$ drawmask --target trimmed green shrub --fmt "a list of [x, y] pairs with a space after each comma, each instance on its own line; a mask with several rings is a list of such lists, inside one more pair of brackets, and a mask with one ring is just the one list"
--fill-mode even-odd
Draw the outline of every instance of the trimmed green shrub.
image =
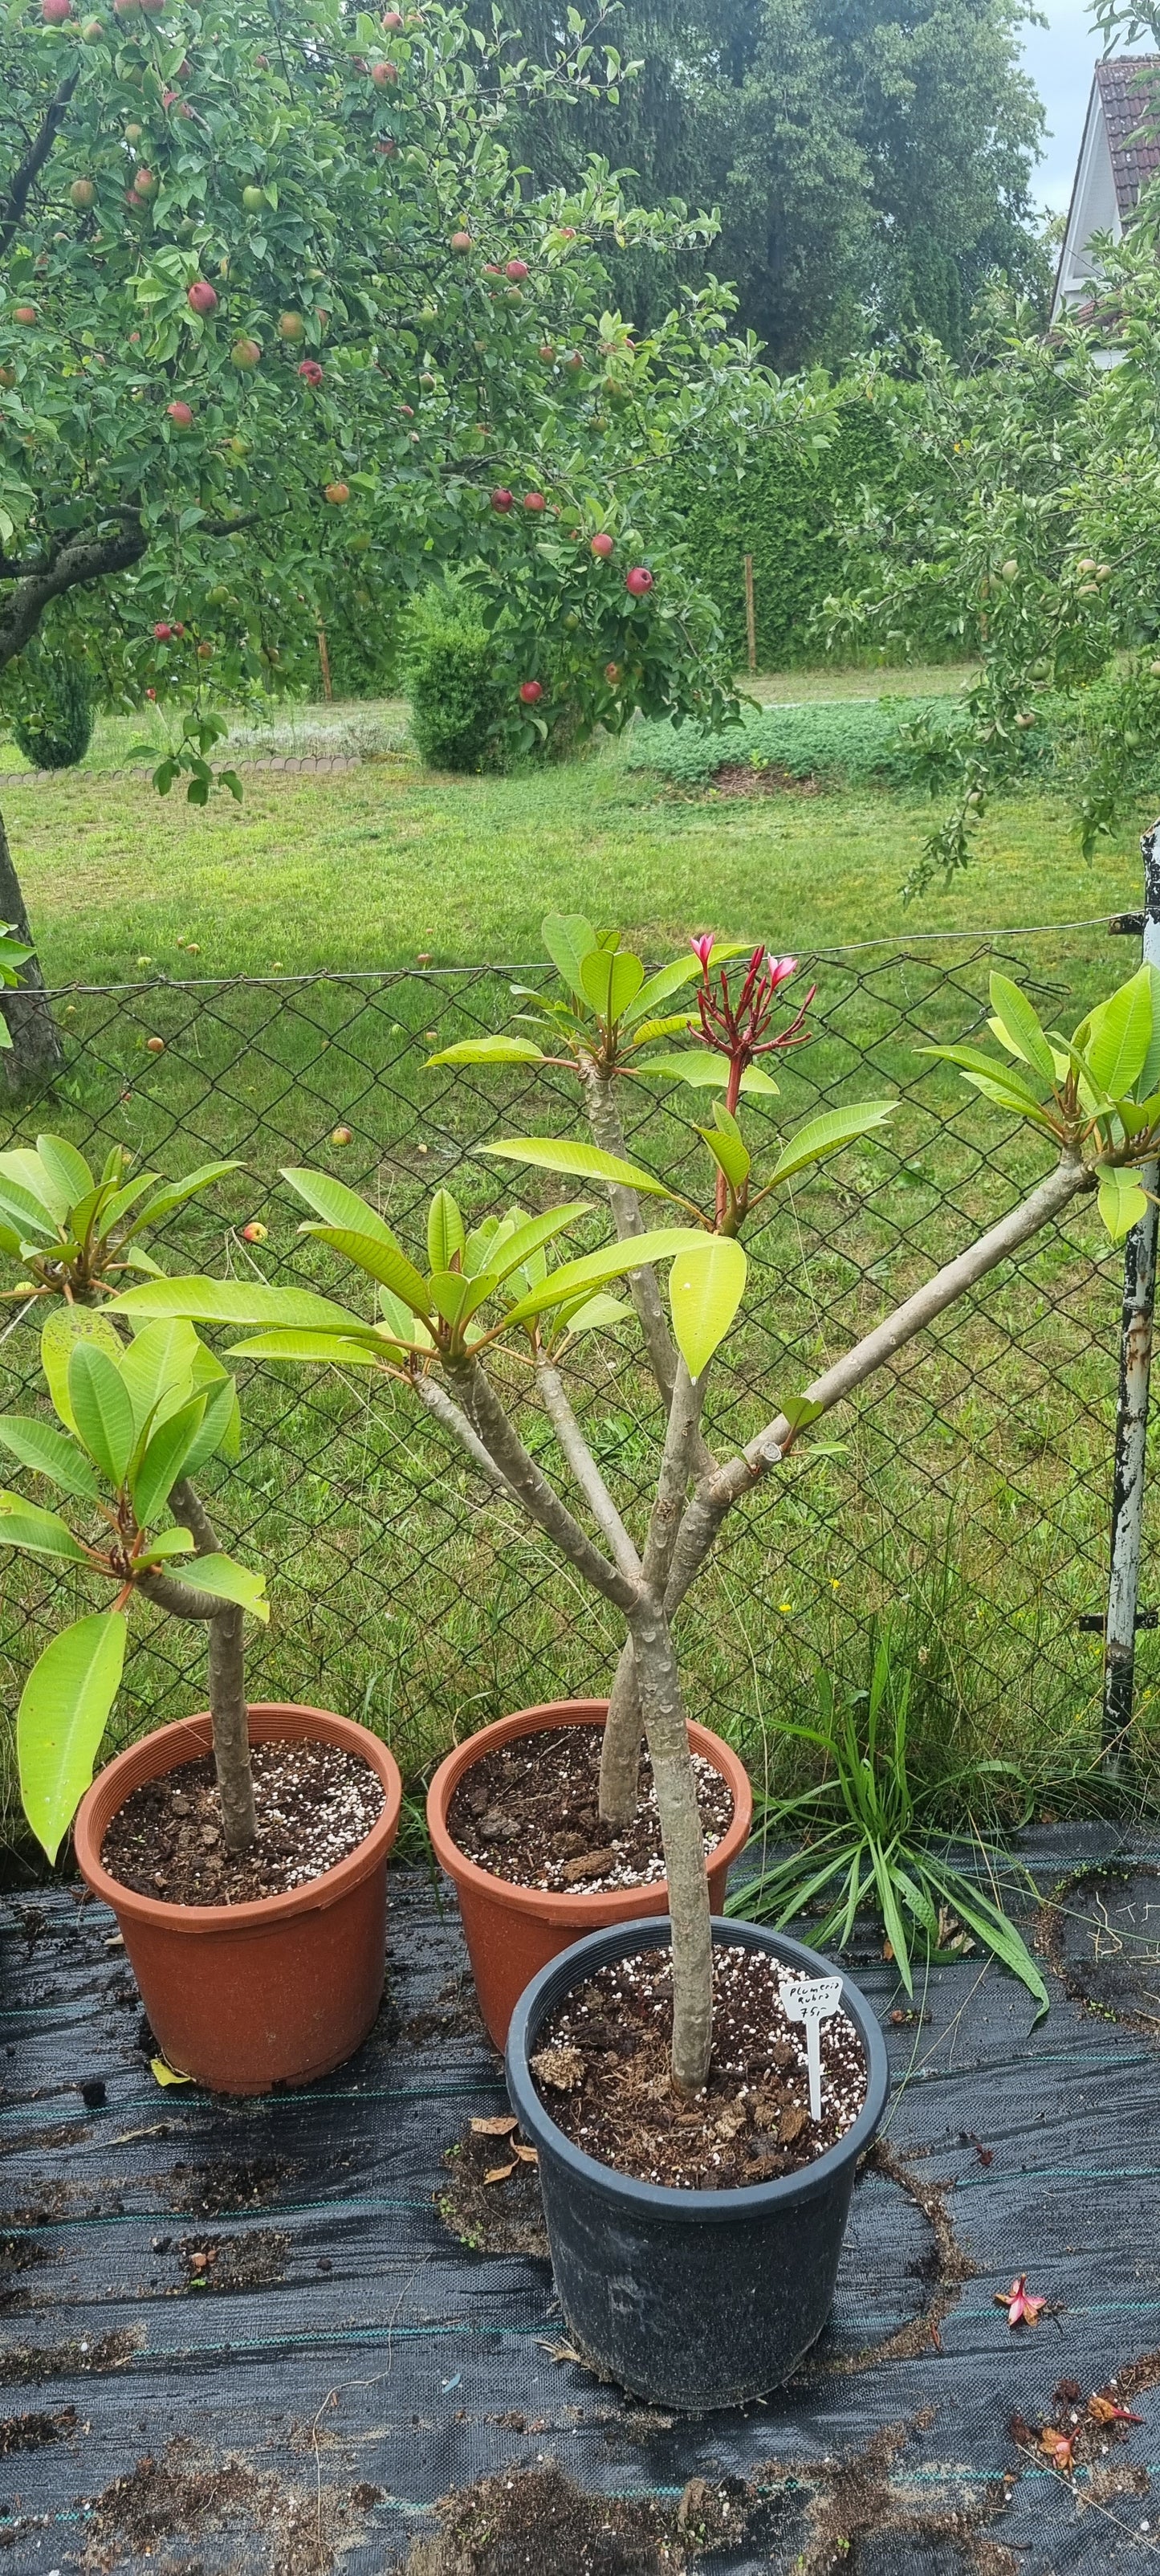
[[505, 706], [496, 672], [496, 643], [474, 611], [450, 589], [442, 587], [426, 591], [412, 607], [404, 650], [404, 678], [410, 697], [412, 734], [424, 763], [433, 768], [472, 773], [500, 766], [503, 752]]
[[73, 661], [40, 654], [25, 677], [19, 704], [12, 718], [12, 734], [21, 753], [36, 769], [57, 770], [76, 765], [87, 753], [92, 733], [92, 712], [84, 674]]
[[815, 778], [825, 784], [853, 786], [875, 782], [898, 786], [929, 784], [906, 737], [911, 723], [921, 723], [923, 752], [926, 760], [942, 735], [951, 760], [955, 711], [954, 699], [893, 700], [884, 697], [877, 700], [791, 704], [749, 713], [740, 725], [712, 733], [660, 723], [642, 723], [634, 728], [626, 759], [629, 768], [651, 768], [673, 783], [692, 787], [706, 785], [721, 765], [752, 762], [755, 768], [774, 768], [797, 780]]

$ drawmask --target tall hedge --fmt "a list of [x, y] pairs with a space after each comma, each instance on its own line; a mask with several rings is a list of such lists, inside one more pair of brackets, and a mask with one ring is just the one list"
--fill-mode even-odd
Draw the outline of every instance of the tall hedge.
[[[685, 459], [674, 469], [668, 498], [683, 530], [688, 562], [713, 593], [739, 668], [744, 666], [747, 646], [743, 557], [753, 555], [758, 668], [783, 669], [818, 658], [818, 634], [810, 629], [811, 616], [827, 595], [856, 581], [856, 570], [837, 540], [836, 524], [856, 517], [863, 489], [887, 509], [910, 473], [895, 426], [895, 409], [906, 393], [899, 386], [888, 400], [872, 401], [860, 390], [839, 406], [827, 444], [818, 450], [804, 435], [796, 444], [778, 430], [762, 440], [740, 477], [703, 457]], [[942, 638], [921, 638], [922, 650], [937, 654]]]

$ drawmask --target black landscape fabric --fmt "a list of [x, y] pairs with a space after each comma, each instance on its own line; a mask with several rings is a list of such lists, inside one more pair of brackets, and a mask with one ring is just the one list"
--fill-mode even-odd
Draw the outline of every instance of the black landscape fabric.
[[[2, 1935], [0, 2271], [0, 2566], [19, 2576], [150, 2569], [172, 2576], [521, 2576], [661, 2576], [661, 2570], [804, 2571], [804, 2576], [1053, 2576], [1145, 2565], [1160, 2549], [1160, 1848], [1100, 1826], [1037, 1833], [1023, 1848], [1048, 1909], [1038, 1918], [1053, 2001], [1044, 2022], [1021, 1986], [975, 1953], [933, 1970], [913, 2012], [872, 1937], [850, 1959], [886, 2028], [896, 2084], [883, 2144], [858, 2182], [831, 2327], [793, 2385], [745, 2411], [690, 2421], [652, 2411], [589, 2376], [570, 2352], [543, 2251], [534, 2173], [484, 2183], [502, 2153], [468, 2124], [505, 2108], [501, 2068], [478, 2023], [454, 1904], [419, 1871], [392, 1872], [389, 1995], [372, 2038], [347, 2068], [306, 2091], [235, 2104], [155, 2081], [136, 1990], [107, 1913], [70, 1887], [10, 1898]], [[1046, 2310], [1013, 2332], [994, 2295], [1023, 2273]], [[1118, 2375], [1136, 2424], [1094, 2425], [1086, 2401]], [[1041, 2444], [1073, 2432], [1080, 2421], [1070, 2473]]]

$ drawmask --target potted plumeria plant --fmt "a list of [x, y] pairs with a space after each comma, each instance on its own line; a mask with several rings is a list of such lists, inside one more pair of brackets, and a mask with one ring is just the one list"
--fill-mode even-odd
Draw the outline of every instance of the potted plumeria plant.
[[[135, 1335], [109, 1315], [109, 1296], [126, 1274], [165, 1276], [139, 1237], [236, 1165], [215, 1163], [170, 1184], [149, 1171], [127, 1178], [128, 1156], [114, 1147], [98, 1180], [68, 1140], [43, 1134], [32, 1148], [0, 1155], [0, 1249], [20, 1262], [20, 1276], [0, 1294], [41, 1325], [40, 1353], [56, 1426], [45, 1413], [0, 1415], [0, 1445], [34, 1491], [0, 1491], [0, 1543], [54, 1566], [71, 1601], [79, 1577], [102, 1605], [60, 1627], [26, 1678], [17, 1715], [17, 1752], [24, 1812], [52, 1862], [72, 1825], [81, 1874], [115, 1912], [153, 2031], [170, 2066], [226, 2092], [260, 2092], [277, 2080], [305, 2080], [347, 2057], [374, 2020], [383, 1985], [387, 1856], [397, 1828], [402, 1786], [391, 1754], [366, 1730], [330, 1713], [278, 1703], [246, 1705], [243, 1619], [268, 1619], [263, 1579], [223, 1551], [194, 1480], [210, 1459], [237, 1459], [242, 1431], [234, 1379], [184, 1322], [149, 1325]], [[129, 1623], [137, 1605], [206, 1627], [209, 1712], [156, 1730], [91, 1776], [122, 1682]], [[40, 1488], [67, 1497], [67, 1516], [37, 1499]]]
[[[650, 1755], [670, 1911], [590, 1934], [540, 1970], [520, 2000], [508, 2034], [508, 2088], [526, 2134], [536, 2142], [559, 2295], [577, 2344], [617, 2379], [661, 2402], [700, 2406], [740, 2401], [783, 2378], [819, 2332], [829, 2306], [857, 2159], [881, 2118], [888, 2082], [878, 2025], [854, 1986], [779, 1930], [711, 1918], [705, 1842], [673, 1624], [729, 1513], [825, 1413], [886, 1366], [905, 1344], [1088, 1191], [1118, 1240], [1145, 1206], [1138, 1167], [1160, 1140], [1160, 980], [1144, 969], [1066, 1039], [1044, 1032], [1027, 998], [1001, 975], [992, 979], [993, 1028], [1004, 1053], [936, 1048], [1051, 1147], [1054, 1167], [1031, 1192], [796, 1395], [787, 1391], [743, 1450], [718, 1458], [701, 1426], [713, 1358], [741, 1309], [747, 1282], [741, 1229], [770, 1193], [890, 1116], [891, 1101], [857, 1102], [805, 1122], [759, 1175], [738, 1115], [779, 1042], [805, 1035], [789, 963], [754, 951], [740, 968], [705, 943], [652, 978], [622, 944], [570, 919], [545, 932], [566, 993], [542, 1006], [543, 1041], [516, 1033], [443, 1051], [443, 1060], [570, 1063], [588, 1106], [591, 1139], [515, 1138], [486, 1150], [525, 1167], [600, 1183], [609, 1193], [616, 1238], [593, 1251], [558, 1255], [584, 1204], [508, 1213], [469, 1230], [446, 1190], [430, 1206], [426, 1268], [410, 1256], [375, 1210], [323, 1174], [286, 1175], [312, 1212], [304, 1229], [375, 1282], [374, 1312], [357, 1312], [320, 1293], [196, 1279], [141, 1283], [115, 1301], [123, 1314], [247, 1327], [236, 1355], [376, 1370], [399, 1382], [624, 1623], [625, 1642], [605, 1724], [607, 1810], [614, 1817], [635, 1793], [642, 1732]], [[659, 1468], [648, 1528], [633, 1534], [566, 1389], [578, 1333], [608, 1325], [607, 1291], [628, 1279], [664, 1410]], [[708, 1187], [698, 1199], [626, 1153], [615, 1094], [623, 1077], [690, 1082], [709, 1099], [696, 1135], [708, 1158]], [[552, 1431], [561, 1475], [553, 1479], [523, 1432], [534, 1406]], [[678, 1222], [647, 1226], [645, 1200], [665, 1201]]]

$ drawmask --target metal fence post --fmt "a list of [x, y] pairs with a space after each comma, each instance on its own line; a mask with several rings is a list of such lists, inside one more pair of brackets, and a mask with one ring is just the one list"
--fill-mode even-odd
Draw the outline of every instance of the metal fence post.
[[[1133, 1704], [1136, 1631], [1150, 1615], [1139, 1613], [1138, 1598], [1152, 1345], [1158, 1212], [1153, 1194], [1142, 1219], [1127, 1238], [1125, 1249], [1119, 1381], [1115, 1433], [1109, 1585], [1105, 1630], [1103, 1725], [1103, 1767], [1112, 1776], [1119, 1772], [1128, 1753]], [[1144, 869], [1143, 960], [1160, 968], [1160, 825], [1159, 821], [1140, 840]], [[1142, 1167], [1143, 1187], [1155, 1195], [1160, 1184], [1160, 1167], [1154, 1162]]]

